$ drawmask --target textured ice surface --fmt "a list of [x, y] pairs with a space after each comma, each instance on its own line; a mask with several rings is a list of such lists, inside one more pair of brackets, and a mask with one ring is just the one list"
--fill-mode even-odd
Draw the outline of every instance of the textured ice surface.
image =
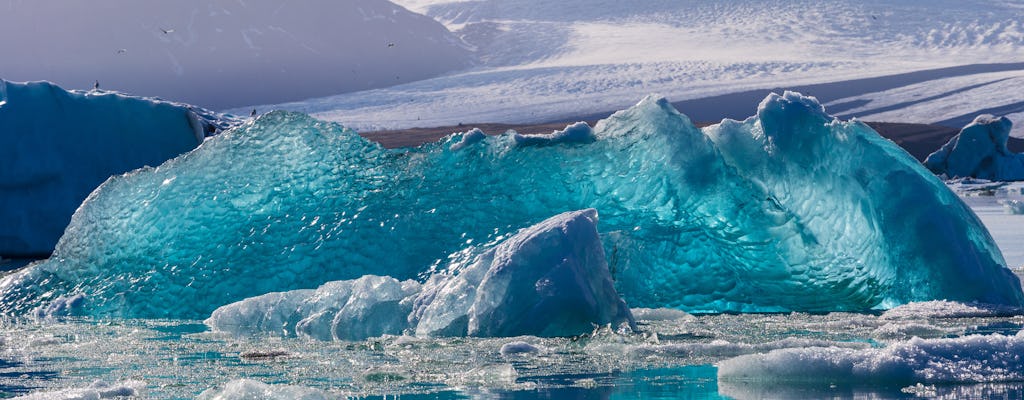
[[82, 388], [71, 388], [58, 390], [33, 393], [29, 395], [16, 397], [19, 400], [81, 400], [120, 399], [139, 396], [144, 393], [145, 382], [137, 381], [129, 381], [119, 382], [112, 384], [102, 381], [96, 381], [86, 387]]
[[631, 313], [614, 288], [598, 234], [596, 210], [588, 209], [560, 214], [520, 232], [480, 255], [463, 263], [456, 262], [450, 270], [432, 277], [424, 284], [423, 291], [415, 300], [415, 310], [409, 320], [415, 322], [417, 336], [481, 336], [485, 337], [526, 335], [549, 336], [567, 336], [588, 333], [594, 326], [627, 324], [630, 329], [636, 329]]
[[337, 398], [325, 392], [313, 388], [289, 385], [270, 385], [250, 379], [237, 379], [228, 382], [216, 388], [212, 388], [202, 392], [196, 400], [251, 400], [255, 399], [266, 400], [323, 400]]
[[368, 275], [355, 280], [329, 282], [314, 290], [300, 290], [270, 293], [217, 308], [205, 322], [215, 330], [240, 335], [251, 335], [266, 333], [288, 336], [300, 336], [323, 340], [361, 340], [386, 334], [401, 334], [407, 327], [407, 316], [411, 310], [411, 302], [403, 300], [417, 292], [420, 286], [417, 282], [409, 280], [401, 282], [393, 278]]
[[1013, 124], [1009, 119], [985, 114], [977, 117], [941, 148], [928, 156], [923, 164], [937, 174], [953, 177], [973, 177], [992, 180], [1007, 181], [1024, 180], [1024, 154], [1013, 154], [1007, 147], [1007, 141]]
[[98, 91], [84, 92], [68, 92], [48, 82], [15, 83], [0, 80], [0, 199], [0, 255], [25, 255], [50, 254], [78, 205], [109, 176], [119, 174], [147, 165], [154, 166], [196, 147], [202, 140], [213, 116], [183, 105]]
[[420, 293], [420, 284], [411, 280], [400, 282], [393, 278], [368, 275], [355, 280], [330, 282], [315, 290], [299, 290], [266, 294], [218, 308], [205, 323], [216, 330], [243, 335], [262, 333], [308, 337], [324, 340], [360, 340], [385, 334], [402, 334], [407, 328], [420, 336], [512, 336], [520, 335], [567, 336], [589, 333], [595, 326], [625, 324], [632, 329], [636, 328], [629, 310], [614, 289], [597, 232], [595, 209], [560, 214], [518, 233], [463, 264], [457, 263], [428, 280]]
[[905, 384], [922, 383], [1013, 382], [1024, 380], [1024, 364], [1019, 360], [1024, 351], [1024, 331], [1013, 335], [974, 335], [944, 339], [913, 339], [892, 344], [884, 348], [855, 350], [832, 347], [816, 347], [777, 350], [762, 354], [740, 356], [719, 363], [719, 380], [778, 382], [867, 382]]
[[512, 135], [487, 137], [453, 152], [462, 135], [412, 149], [388, 151], [338, 126], [298, 114], [275, 112], [207, 141], [195, 151], [159, 166], [108, 180], [81, 206], [51, 259], [0, 280], [0, 310], [25, 314], [64, 295], [86, 295], [77, 314], [202, 318], [221, 305], [269, 292], [316, 287], [324, 282], [376, 274], [407, 280], [446, 262], [442, 259], [472, 243], [489, 243], [566, 210], [597, 209], [601, 214], [601, 236], [617, 290], [632, 307], [676, 307], [688, 311], [861, 310], [938, 299], [1021, 305], [1020, 281], [1007, 269], [996, 245], [972, 211], [945, 185], [902, 150], [861, 123], [834, 121], [813, 98], [790, 93], [766, 97], [752, 118], [699, 129], [662, 99], [649, 98], [593, 127], [594, 142], [518, 147]]

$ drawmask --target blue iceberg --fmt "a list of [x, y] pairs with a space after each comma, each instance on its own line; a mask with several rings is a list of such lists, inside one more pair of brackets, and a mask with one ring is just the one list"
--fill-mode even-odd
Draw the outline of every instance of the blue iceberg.
[[79, 205], [98, 186], [111, 175], [119, 174], [147, 165], [158, 165], [198, 146], [203, 140], [208, 129], [221, 122], [216, 115], [183, 105], [151, 99], [132, 97], [104, 91], [70, 92], [48, 82], [12, 83], [0, 79], [0, 210], [0, 255], [27, 256], [50, 253]]
[[[0, 280], [0, 311], [25, 315], [60, 298], [82, 295], [73, 315], [202, 318], [221, 305], [270, 292], [316, 287], [328, 281], [383, 274], [400, 280], [421, 278], [448, 265], [448, 256], [473, 245], [491, 243], [567, 210], [597, 209], [601, 215], [601, 239], [617, 292], [633, 307], [670, 307], [692, 312], [824, 311], [886, 308], [913, 301], [940, 299], [1021, 306], [1024, 302], [1019, 280], [1007, 269], [995, 242], [969, 208], [911, 156], [860, 122], [835, 121], [814, 98], [788, 93], [766, 97], [753, 117], [699, 129], [663, 99], [649, 98], [598, 123], [589, 134], [551, 134], [545, 145], [515, 139], [511, 134], [474, 139], [462, 147], [463, 133], [413, 149], [387, 150], [340, 126], [293, 113], [273, 112], [209, 140], [194, 151], [158, 166], [109, 179], [81, 205], [51, 258]], [[593, 136], [593, 142], [556, 139]]]
[[414, 333], [418, 336], [467, 336], [499, 337], [525, 335], [548, 336], [570, 336], [591, 332], [594, 326], [613, 325], [635, 330], [636, 326], [629, 309], [614, 289], [596, 227], [597, 212], [592, 209], [560, 214], [528, 228], [494, 245], [468, 249], [454, 256], [455, 261], [442, 272], [435, 274], [422, 286], [414, 280], [399, 281], [390, 277], [367, 275], [355, 280], [333, 281], [318, 288], [270, 293], [220, 307], [205, 322], [215, 330], [240, 335], [269, 334], [306, 337], [322, 340], [361, 340], [386, 334]]
[[597, 210], [589, 209], [560, 214], [522, 231], [475, 257], [454, 262], [451, 267], [427, 280], [422, 291], [413, 301], [414, 309], [410, 319], [418, 336], [463, 336], [502, 337], [525, 335], [546, 336], [569, 336], [591, 332], [594, 326], [613, 325], [635, 330], [636, 326], [629, 309], [614, 288], [597, 229]]
[[923, 164], [938, 175], [944, 175], [951, 178], [958, 177], [971, 177], [1001, 181], [1015, 181], [1024, 180], [1024, 154], [1012, 153], [1006, 146], [1013, 123], [1005, 117], [997, 117], [987, 114], [981, 114], [938, 150], [928, 156]]

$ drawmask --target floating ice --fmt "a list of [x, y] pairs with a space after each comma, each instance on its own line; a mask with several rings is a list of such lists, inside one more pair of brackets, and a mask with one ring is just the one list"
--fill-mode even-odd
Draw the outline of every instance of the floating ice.
[[249, 400], [253, 399], [270, 400], [323, 400], [332, 399], [338, 397], [314, 388], [290, 385], [270, 385], [250, 379], [237, 379], [228, 382], [221, 386], [203, 391], [196, 400]]
[[123, 398], [140, 396], [144, 392], [145, 382], [137, 381], [131, 381], [119, 382], [112, 384], [102, 381], [96, 381], [87, 387], [83, 388], [73, 388], [54, 391], [33, 393], [25, 396], [16, 397], [16, 399], [23, 400], [91, 400]]
[[251, 335], [263, 333], [308, 337], [323, 340], [361, 340], [386, 334], [401, 334], [407, 327], [407, 317], [411, 310], [411, 302], [402, 300], [417, 292], [420, 286], [417, 282], [411, 280], [400, 282], [393, 278], [368, 275], [355, 280], [329, 282], [314, 290], [300, 290], [272, 293], [236, 302], [216, 309], [205, 323], [216, 330], [241, 335]]
[[924, 162], [925, 166], [937, 174], [943, 174], [949, 177], [972, 177], [1002, 181], [1011, 181], [1024, 180], [1024, 154], [1013, 154], [1007, 147], [1007, 142], [1013, 123], [1005, 117], [996, 117], [986, 114], [978, 116], [940, 149], [929, 155]]
[[110, 176], [123, 173], [147, 165], [154, 166], [196, 147], [203, 140], [206, 130], [215, 116], [178, 104], [99, 91], [83, 92], [68, 92], [48, 82], [12, 83], [0, 79], [0, 199], [0, 255], [27, 255], [50, 254], [74, 212], [88, 194]]
[[457, 275], [437, 274], [424, 284], [423, 292], [415, 299], [415, 310], [410, 318], [416, 325], [416, 334], [420, 336], [468, 336], [501, 337], [523, 335], [550, 336], [569, 336], [590, 332], [594, 326], [627, 324], [635, 330], [635, 324], [629, 310], [614, 289], [597, 230], [597, 210], [589, 209], [560, 214], [518, 233], [463, 265], [456, 264], [451, 272]]
[[1004, 199], [999, 201], [999, 202], [1003, 207], [1006, 213], [1012, 215], [1024, 215], [1024, 201], [1020, 200], [1012, 199]]
[[450, 147], [465, 135], [410, 149], [389, 151], [337, 125], [278, 111], [206, 141], [199, 149], [157, 167], [110, 179], [81, 206], [51, 259], [0, 280], [0, 311], [25, 314], [62, 296], [84, 294], [87, 300], [75, 310], [78, 314], [203, 318], [218, 306], [265, 293], [316, 287], [324, 282], [377, 274], [406, 280], [419, 276], [469, 244], [490, 243], [565, 210], [596, 209], [601, 212], [601, 239], [617, 290], [632, 307], [673, 307], [693, 312], [723, 311], [854, 310], [891, 307], [908, 302], [942, 299], [1020, 306], [1024, 301], [1019, 280], [1009, 271], [989, 234], [965, 204], [908, 154], [861, 123], [834, 121], [813, 98], [788, 93], [766, 97], [753, 118], [699, 129], [662, 99], [650, 98], [595, 125], [593, 142], [519, 147], [511, 134], [487, 137], [454, 152]]
[[542, 352], [542, 348], [532, 344], [522, 341], [514, 341], [502, 345], [499, 352], [502, 356], [509, 356], [533, 354], [538, 354]]
[[262, 295], [218, 308], [205, 323], [216, 330], [243, 335], [267, 333], [309, 337], [324, 340], [359, 340], [385, 334], [399, 334], [410, 328], [420, 336], [569, 336], [590, 332], [595, 325], [624, 324], [636, 329], [629, 310], [614, 289], [596, 229], [596, 211], [592, 209], [561, 214], [522, 231], [481, 254], [465, 265], [454, 264], [446, 273], [431, 277], [420, 293], [420, 285], [412, 280], [401, 282], [393, 278], [368, 275], [356, 280], [330, 282], [315, 290], [300, 290]]
[[1023, 311], [1018, 307], [1011, 307], [988, 304], [966, 303], [947, 301], [927, 301], [910, 303], [893, 308], [883, 313], [880, 318], [884, 320], [921, 320], [926, 318], [941, 319], [964, 318], [978, 318], [1020, 315]]
[[1024, 332], [1011, 336], [996, 334], [940, 339], [914, 339], [889, 345], [885, 348], [856, 350], [828, 347], [777, 350], [762, 354], [740, 356], [719, 363], [718, 379], [730, 381], [779, 382], [855, 382], [880, 384], [1014, 382], [1024, 380], [1024, 364], [1019, 361], [1024, 351]]

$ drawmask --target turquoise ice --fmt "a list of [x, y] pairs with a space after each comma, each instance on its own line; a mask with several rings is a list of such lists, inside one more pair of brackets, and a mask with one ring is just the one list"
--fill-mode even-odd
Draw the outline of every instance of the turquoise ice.
[[232, 122], [210, 112], [182, 104], [103, 91], [67, 91], [49, 82], [16, 83], [0, 80], [0, 256], [34, 256], [51, 252], [79, 204], [110, 175], [124, 173], [146, 165], [158, 165], [196, 147], [203, 141], [206, 131], [218, 124], [228, 124]]
[[500, 337], [526, 335], [545, 336], [573, 336], [592, 332], [595, 326], [611, 326], [628, 330], [637, 329], [631, 313], [614, 289], [597, 230], [597, 210], [590, 209], [563, 213], [524, 229], [495, 245], [469, 249], [453, 256], [454, 261], [443, 272], [433, 275], [422, 285], [413, 280], [399, 281], [391, 277], [367, 275], [357, 279], [328, 282], [315, 290], [307, 289], [269, 293], [217, 308], [204, 323], [216, 330], [241, 336], [260, 335], [297, 336], [325, 340], [362, 340], [370, 337], [408, 333], [420, 336], [471, 336]]
[[479, 138], [459, 147], [463, 134], [411, 149], [387, 150], [341, 127], [299, 114], [275, 112], [209, 140], [195, 150], [160, 166], [109, 179], [79, 208], [52, 258], [0, 281], [0, 309], [11, 314], [52, 308], [54, 300], [75, 298], [72, 313], [99, 316], [204, 318], [219, 306], [268, 292], [315, 288], [328, 281], [357, 278], [369, 274], [414, 280], [445, 268], [448, 255], [481, 243], [490, 243], [561, 212], [594, 208], [601, 214], [601, 238], [617, 291], [631, 307], [673, 307], [694, 312], [882, 309], [912, 301], [944, 299], [1020, 306], [1024, 301], [1020, 287], [985, 228], [967, 206], [908, 154], [861, 123], [836, 121], [811, 97], [787, 93], [767, 97], [747, 121], [727, 121], [701, 130], [662, 99], [650, 98], [597, 124], [589, 135], [576, 125], [570, 134], [552, 134], [548, 140], [518, 140], [511, 134]]

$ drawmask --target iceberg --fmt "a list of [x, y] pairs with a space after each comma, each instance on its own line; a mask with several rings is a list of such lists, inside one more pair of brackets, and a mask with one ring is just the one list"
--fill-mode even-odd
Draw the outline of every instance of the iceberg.
[[0, 80], [0, 171], [0, 244], [0, 256], [30, 256], [50, 254], [79, 204], [108, 177], [149, 165], [154, 166], [195, 148], [205, 139], [206, 132], [225, 122], [222, 117], [183, 105], [152, 99], [132, 97], [105, 91], [66, 91], [49, 82], [14, 83]]
[[1024, 154], [1011, 153], [1006, 144], [1012, 128], [1012, 123], [1007, 117], [997, 117], [987, 114], [981, 114], [938, 150], [929, 155], [924, 162], [925, 166], [936, 174], [952, 178], [961, 177], [971, 177], [999, 181], [1015, 181], [1024, 180]]
[[914, 301], [943, 300], [1022, 306], [1021, 282], [1008, 270], [997, 246], [974, 213], [936, 177], [904, 151], [859, 121], [842, 122], [829, 116], [814, 98], [788, 92], [765, 97], [753, 117], [698, 129], [664, 99], [652, 97], [593, 126], [593, 141], [520, 146], [512, 134], [478, 138], [453, 151], [463, 133], [415, 148], [387, 150], [338, 125], [287, 112], [272, 112], [205, 141], [198, 149], [163, 164], [109, 179], [82, 204], [50, 259], [0, 279], [0, 311], [24, 316], [60, 298], [84, 296], [69, 313], [73, 315], [204, 318], [219, 306], [266, 293], [317, 287], [325, 282], [378, 274], [401, 280], [422, 278], [450, 263], [448, 256], [473, 245], [496, 242], [565, 210], [599, 209], [601, 216], [600, 238], [616, 290], [632, 307], [675, 308], [690, 312], [851, 311], [888, 308]]
[[831, 347], [812, 347], [774, 350], [763, 354], [742, 355], [719, 363], [718, 377], [720, 381], [762, 383], [776, 382], [890, 384], [939, 383], [943, 384], [960, 383], [1018, 382], [1024, 379], [1024, 365], [1019, 361], [1024, 348], [1024, 332], [1008, 336], [999, 334], [975, 335], [953, 338], [922, 339], [918, 338], [892, 344], [884, 348], [854, 349]]
[[[399, 281], [393, 278], [369, 275], [353, 280], [333, 281], [314, 289], [270, 293], [220, 307], [204, 322], [214, 330], [239, 335], [274, 334], [284, 336], [298, 336], [324, 340], [361, 340], [386, 334], [399, 335], [408, 330], [419, 336], [469, 336], [502, 337], [524, 335], [547, 336], [570, 336], [591, 332], [594, 326], [613, 325], [637, 329], [629, 310], [614, 289], [596, 227], [597, 211], [591, 209], [560, 214], [517, 233], [464, 262], [456, 262], [432, 277], [422, 286], [414, 280]], [[474, 249], [467, 249], [462, 255], [475, 253]]]
[[624, 324], [632, 331], [637, 328], [629, 309], [614, 288], [597, 229], [597, 210], [589, 209], [560, 214], [516, 234], [468, 262], [456, 264], [444, 273], [434, 275], [424, 284], [423, 291], [414, 300], [414, 310], [409, 319], [415, 324], [417, 336], [461, 336], [504, 337], [524, 335], [547, 336], [569, 336], [591, 332], [594, 326], [612, 325], [617, 327]]

